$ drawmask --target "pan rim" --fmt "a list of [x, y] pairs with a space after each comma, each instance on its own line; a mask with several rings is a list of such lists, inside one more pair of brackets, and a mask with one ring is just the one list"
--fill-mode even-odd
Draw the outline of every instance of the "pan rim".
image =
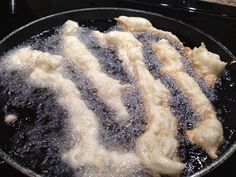
[[22, 30], [27, 27], [32, 25], [36, 23], [50, 18], [62, 15], [67, 14], [78, 12], [86, 11], [103, 10], [117, 10], [115, 11], [123, 10], [133, 12], [142, 13], [151, 15], [156, 16], [173, 21], [192, 29], [196, 31], [209, 38], [221, 47], [235, 60], [236, 60], [236, 58], [221, 42], [217, 40], [212, 36], [195, 27], [184, 22], [180, 20], [178, 20], [165, 16], [161, 14], [147, 11], [143, 10], [134, 9], [128, 8], [110, 7], [98, 7], [94, 8], [87, 8], [70, 10], [57, 13], [49, 15], [46, 16], [35, 20], [24, 25], [16, 29], [6, 36], [1, 40], [0, 41], [0, 45], [6, 40], [10, 37], [14, 35], [16, 33]]
[[[236, 60], [236, 57], [220, 42], [210, 35], [197, 28], [190, 25], [179, 20], [174, 19], [157, 13], [141, 10], [127, 8], [109, 7], [99, 7], [95, 8], [87, 8], [71, 10], [66, 11], [53, 14], [40, 18], [20, 27], [13, 31], [5, 37], [0, 41], [0, 45], [2, 45], [8, 38], [30, 26], [37, 23], [50, 18], [67, 14], [86, 11], [97, 11], [101, 10], [114, 11], [125, 11], [134, 12], [142, 14], [146, 14], [159, 17], [176, 22], [191, 29], [196, 31], [201, 34], [205, 36], [218, 45], [231, 57], [231, 60]], [[232, 145], [221, 157], [214, 161], [209, 165], [197, 172], [188, 177], [195, 177], [202, 176], [211, 171], [220, 165], [230, 157], [236, 150], [236, 140]], [[26, 175], [32, 177], [41, 177], [41, 175], [39, 175], [33, 171], [21, 165], [4, 152], [0, 146], [0, 157], [6, 162], [17, 170]]]

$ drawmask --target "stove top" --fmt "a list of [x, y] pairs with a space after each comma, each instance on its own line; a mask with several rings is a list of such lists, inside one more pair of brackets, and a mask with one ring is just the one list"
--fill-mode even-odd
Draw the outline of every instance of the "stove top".
[[[0, 11], [0, 20], [1, 24], [0, 35], [0, 40], [5, 36], [17, 28], [27, 23], [44, 16], [68, 10], [93, 7], [120, 7], [137, 9], [155, 12], [184, 22], [196, 27], [215, 38], [228, 48], [232, 52], [235, 57], [236, 55], [236, 35], [235, 31], [236, 27], [236, 7], [222, 5], [193, 0], [120, 0], [59, 0], [61, 1], [55, 0], [6, 0], [1, 2]], [[236, 158], [231, 156], [227, 161], [212, 172], [204, 176], [207, 177], [218, 177], [227, 175], [227, 177], [233, 177], [233, 170], [234, 166], [232, 164], [236, 164]], [[25, 177], [4, 162], [0, 160], [0, 176], [17, 177]]]

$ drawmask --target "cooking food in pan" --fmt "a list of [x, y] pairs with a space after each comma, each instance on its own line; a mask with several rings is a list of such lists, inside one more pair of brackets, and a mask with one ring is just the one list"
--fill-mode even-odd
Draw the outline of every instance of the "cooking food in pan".
[[[1, 93], [1, 108], [4, 113], [6, 125], [18, 130], [11, 138], [12, 146], [7, 150], [15, 160], [27, 167], [45, 176], [55, 175], [60, 176], [96, 176], [101, 177], [120, 176], [176, 176], [180, 174], [184, 176], [194, 173], [191, 169], [195, 164], [199, 170], [204, 167], [209, 159], [217, 159], [220, 154], [219, 147], [224, 141], [224, 134], [222, 124], [217, 116], [216, 111], [212, 103], [217, 97], [214, 91], [214, 87], [226, 65], [217, 54], [208, 51], [204, 43], [192, 49], [183, 45], [178, 37], [169, 32], [154, 28], [148, 20], [143, 18], [121, 16], [116, 18], [119, 24], [103, 32], [81, 26], [76, 22], [69, 20], [51, 37], [31, 43], [25, 43], [2, 56], [0, 74], [2, 79], [0, 83]], [[194, 159], [200, 154], [204, 154], [205, 159], [199, 159], [198, 164]], [[190, 150], [196, 154], [191, 157], [185, 156]]]

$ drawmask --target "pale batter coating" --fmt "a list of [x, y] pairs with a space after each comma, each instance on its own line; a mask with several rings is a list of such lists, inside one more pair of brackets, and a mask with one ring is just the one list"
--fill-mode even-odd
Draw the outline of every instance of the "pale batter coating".
[[191, 50], [190, 48], [186, 47], [184, 47], [180, 40], [174, 35], [170, 32], [164, 31], [154, 28], [150, 22], [146, 19], [138, 17], [131, 17], [121, 16], [118, 18], [116, 18], [117, 21], [123, 25], [124, 25], [126, 31], [133, 32], [149, 32], [153, 33], [157, 35], [162, 35], [170, 37], [170, 38], [176, 42], [183, 48], [187, 55], [193, 66], [201, 76], [208, 84], [209, 86], [213, 87], [219, 75], [223, 70], [225, 67], [226, 63], [221, 61], [219, 55], [213, 53], [208, 51], [203, 42], [199, 48], [195, 48]]
[[182, 44], [178, 38], [178, 37], [171, 33], [172, 32], [165, 31], [158, 29], [154, 28], [151, 23], [151, 22], [144, 18], [138, 17], [133, 17], [121, 16], [117, 18], [114, 19], [116, 20], [123, 25], [124, 25], [126, 31], [131, 32], [149, 32], [153, 33], [157, 35], [162, 35], [171, 37], [174, 40], [181, 45], [183, 45]]
[[[203, 147], [212, 158], [217, 158], [217, 150], [219, 146], [223, 141], [223, 130], [222, 125], [217, 118], [214, 110], [210, 102], [202, 92], [200, 87], [194, 80], [193, 78], [183, 71], [183, 65], [181, 61], [181, 57], [179, 53], [171, 46], [167, 40], [163, 39], [153, 44], [153, 47], [156, 52], [157, 56], [159, 56], [161, 61], [164, 65], [161, 71], [164, 74], [171, 75], [189, 97], [190, 97], [192, 106], [195, 111], [201, 115], [202, 119], [198, 124], [193, 130], [187, 131], [187, 135], [190, 140], [198, 144]], [[220, 61], [219, 56], [210, 52], [206, 50], [205, 46], [201, 46], [203, 47], [193, 49], [192, 53], [188, 53], [191, 54], [190, 60], [191, 58], [193, 65], [202, 76], [207, 82], [211, 87], [215, 82], [218, 76], [222, 71], [225, 66], [225, 63]], [[168, 32], [160, 31], [153, 27], [151, 23], [147, 20], [139, 17], [129, 17], [121, 16], [116, 20], [125, 26], [125, 30], [132, 32], [150, 32], [158, 34], [164, 34], [170, 37], [177, 42], [182, 45], [176, 36]], [[206, 128], [209, 133], [205, 136], [201, 136], [202, 127]], [[208, 119], [213, 119], [210, 121], [205, 121]], [[203, 122], [205, 124], [203, 127]]]
[[[221, 124], [217, 118], [214, 110], [210, 102], [201, 90], [199, 86], [192, 77], [190, 77], [187, 73], [183, 72], [183, 68], [180, 54], [170, 45], [168, 41], [163, 39], [158, 42], [153, 44], [153, 47], [156, 53], [160, 60], [163, 64], [162, 70], [161, 70], [164, 74], [171, 75], [180, 87], [189, 98], [191, 102], [192, 108], [201, 116], [201, 120], [197, 123], [197, 127], [192, 130], [187, 131], [187, 135], [189, 139], [193, 142], [198, 144], [203, 147], [212, 158], [217, 158], [217, 150], [219, 146], [223, 140], [223, 129]], [[204, 127], [206, 134], [202, 133]]]
[[217, 80], [224, 69], [226, 65], [226, 63], [221, 61], [219, 55], [213, 53], [208, 51], [204, 43], [203, 42], [199, 48], [195, 47], [192, 49], [186, 47], [185, 50], [194, 67], [206, 82], [209, 86], [213, 87], [215, 84], [216, 80]]
[[103, 99], [106, 104], [116, 111], [117, 115], [116, 118], [120, 121], [125, 121], [128, 119], [129, 115], [122, 101], [122, 96], [124, 92], [128, 89], [132, 87], [132, 86], [128, 84], [122, 86], [119, 81], [112, 78], [103, 72], [101, 67], [96, 57], [92, 55], [84, 44], [80, 42], [77, 36], [79, 31], [79, 27], [77, 23], [72, 21], [67, 21], [63, 26], [63, 32], [62, 36], [63, 46], [63, 55], [70, 60], [83, 71], [88, 78], [94, 83], [97, 89], [99, 96]]
[[[217, 158], [217, 153], [219, 145], [223, 142], [223, 130], [222, 125], [217, 118], [213, 107], [210, 102], [204, 94], [196, 81], [185, 71], [182, 59], [183, 55], [172, 46], [174, 41], [183, 53], [184, 51], [188, 55], [193, 67], [209, 86], [213, 87], [219, 75], [225, 67], [225, 63], [220, 61], [219, 56], [208, 51], [203, 44], [200, 48], [191, 49], [182, 47], [183, 45], [176, 36], [171, 33], [154, 28], [150, 22], [146, 19], [138, 17], [131, 17], [121, 16], [115, 19], [124, 26], [124, 31], [111, 31], [106, 33], [102, 33], [98, 31], [93, 31], [92, 34], [99, 41], [101, 45], [113, 49], [117, 53], [122, 65], [132, 76], [135, 81], [130, 84], [122, 85], [119, 80], [114, 79], [105, 73], [97, 58], [91, 53], [86, 45], [79, 40], [78, 36], [80, 32], [80, 28], [76, 22], [68, 20], [61, 29], [60, 37], [62, 44], [61, 55], [54, 55], [27, 47], [17, 49], [7, 56], [6, 66], [9, 71], [13, 70], [22, 71], [28, 74], [27, 81], [35, 85], [52, 89], [58, 94], [58, 101], [69, 113], [69, 124], [72, 132], [77, 138], [75, 143], [72, 148], [66, 150], [62, 155], [62, 159], [71, 167], [75, 170], [75, 175], [82, 176], [76, 172], [80, 168], [87, 167], [92, 168], [83, 176], [112, 177], [127, 177], [141, 169], [150, 172], [151, 176], [158, 177], [164, 175], [177, 176], [182, 172], [186, 165], [180, 161], [178, 154], [178, 149], [179, 143], [177, 139], [178, 130], [177, 127], [177, 119], [173, 114], [170, 107], [171, 93], [161, 82], [158, 78], [160, 76], [171, 76], [181, 90], [188, 98], [191, 104], [191, 108], [201, 117], [196, 123], [196, 127], [185, 132], [190, 141], [199, 145], [209, 154], [211, 158]], [[87, 107], [86, 103], [83, 99], [80, 92], [75, 84], [68, 75], [66, 64], [68, 61], [82, 72], [94, 86], [97, 90], [98, 96], [104, 103], [116, 113], [116, 118], [120, 124], [128, 122], [130, 117], [122, 100], [125, 90], [132, 88], [137, 88], [145, 107], [146, 115], [148, 120], [145, 132], [138, 137], [135, 143], [135, 147], [129, 151], [111, 150], [103, 145], [100, 137], [101, 126], [95, 113]], [[157, 57], [155, 58], [161, 63], [159, 76], [155, 78], [150, 72], [145, 64], [144, 57], [145, 45], [149, 45]], [[143, 44], [136, 39], [134, 35], [140, 32], [149, 33], [166, 38], [156, 42], [151, 41]], [[16, 118], [11, 116], [5, 119], [12, 123]]]
[[149, 123], [148, 123], [146, 132], [138, 139], [136, 147], [136, 152], [141, 158], [141, 162], [151, 171], [154, 176], [159, 173], [163, 174], [167, 174], [171, 175], [178, 174], [182, 171], [185, 165], [177, 161], [175, 161], [178, 142], [176, 139], [177, 134], [177, 130], [176, 119], [171, 113], [168, 102], [170, 97], [169, 91], [163, 86], [159, 80], [155, 80], [146, 67], [143, 60], [143, 56], [142, 45], [131, 33], [127, 32], [118, 32], [114, 31], [106, 34], [103, 34], [98, 32], [94, 32], [94, 35], [98, 37], [105, 45], [109, 45], [116, 48], [119, 58], [131, 74], [136, 78], [137, 86], [143, 96], [144, 101], [147, 112], [148, 119]]
[[10, 124], [15, 122], [16, 120], [17, 122], [17, 116], [12, 114], [10, 114], [6, 116], [4, 120], [6, 124]]
[[[25, 66], [30, 66], [30, 75], [28, 80], [34, 84], [51, 88], [58, 92], [59, 95], [58, 102], [67, 109], [70, 115], [71, 122], [70, 123], [75, 132], [79, 138], [79, 142], [68, 152], [64, 152], [63, 158], [71, 167], [76, 168], [87, 165], [95, 167], [94, 173], [89, 175], [102, 177], [112, 175], [115, 177], [125, 177], [131, 171], [140, 165], [140, 160], [134, 153], [130, 152], [125, 153], [116, 151], [109, 151], [100, 144], [98, 136], [99, 136], [99, 125], [95, 114], [90, 110], [88, 108], [82, 99], [79, 91], [71, 80], [63, 76], [63, 67], [62, 69], [63, 58], [57, 55], [53, 55], [28, 48], [22, 48], [9, 57], [13, 60], [9, 63], [9, 68], [14, 69], [29, 69]], [[15, 64], [17, 61], [17, 67]], [[32, 56], [28, 58], [27, 56]]]

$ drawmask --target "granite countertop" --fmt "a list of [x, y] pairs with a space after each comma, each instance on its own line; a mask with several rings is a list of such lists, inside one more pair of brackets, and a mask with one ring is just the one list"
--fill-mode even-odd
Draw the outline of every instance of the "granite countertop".
[[236, 0], [201, 0], [204, 1], [216, 3], [227, 5], [236, 6]]

